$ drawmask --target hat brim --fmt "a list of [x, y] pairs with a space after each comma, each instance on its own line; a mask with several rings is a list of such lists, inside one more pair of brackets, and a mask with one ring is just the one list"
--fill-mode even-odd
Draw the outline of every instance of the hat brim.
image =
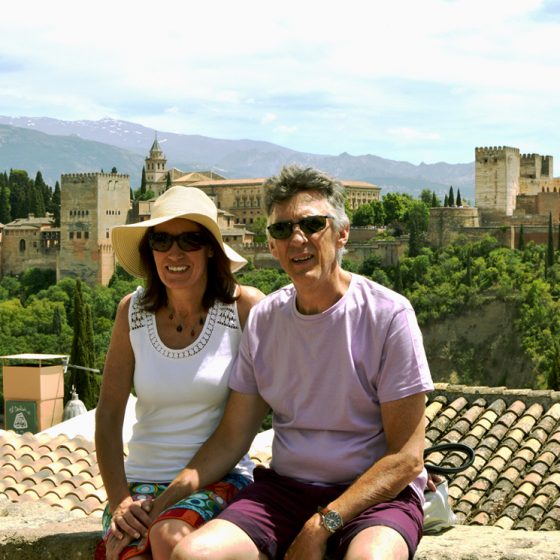
[[230, 268], [232, 272], [237, 272], [249, 262], [223, 241], [222, 235], [215, 221], [203, 214], [193, 213], [180, 214], [182, 215], [160, 217], [133, 224], [114, 227], [111, 232], [112, 245], [118, 262], [129, 274], [139, 278], [145, 278], [146, 274], [140, 254], [139, 248], [141, 241], [148, 229], [176, 218], [184, 218], [197, 223], [204, 227], [210, 232], [222, 249], [230, 262]]

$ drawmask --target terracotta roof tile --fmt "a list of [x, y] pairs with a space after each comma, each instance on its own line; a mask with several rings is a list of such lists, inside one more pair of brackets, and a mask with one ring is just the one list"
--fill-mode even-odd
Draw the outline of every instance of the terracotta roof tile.
[[[436, 384], [436, 390], [429, 397], [427, 408], [432, 411], [427, 420], [426, 434], [429, 445], [451, 441], [459, 441], [471, 446], [475, 452], [475, 461], [471, 467], [462, 472], [448, 477], [450, 501], [459, 521], [466, 524], [494, 525], [506, 529], [543, 530], [560, 530], [560, 467], [558, 460], [560, 449], [560, 393], [549, 391], [515, 390], [501, 388], [469, 387]], [[432, 454], [429, 461], [442, 465], [451, 463], [451, 455]], [[431, 408], [433, 401], [437, 401], [437, 407]]]
[[[460, 473], [448, 476], [450, 501], [460, 523], [475, 525], [492, 525], [506, 529], [543, 530], [560, 530], [560, 518], [560, 392], [505, 389], [438, 384], [428, 399], [426, 410], [426, 445], [458, 441], [469, 445], [475, 450], [475, 460], [472, 466]], [[40, 500], [44, 503], [76, 512], [80, 515], [101, 517], [106, 497], [96, 460], [94, 443], [82, 437], [35, 435], [0, 431], [0, 490], [13, 502]], [[433, 453], [429, 462], [455, 466], [462, 464], [463, 456], [455, 453]], [[270, 460], [270, 449], [259, 449], [253, 454], [255, 461], [267, 464]]]

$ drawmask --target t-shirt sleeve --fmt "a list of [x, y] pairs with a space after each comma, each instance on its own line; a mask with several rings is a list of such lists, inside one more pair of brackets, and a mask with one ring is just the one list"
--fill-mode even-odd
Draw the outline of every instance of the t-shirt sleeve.
[[405, 307], [395, 314], [389, 326], [383, 348], [383, 352], [378, 380], [377, 392], [380, 403], [401, 399], [422, 392], [430, 391], [434, 389], [424, 348], [422, 336], [414, 311], [411, 307]]
[[250, 394], [257, 394], [258, 390], [254, 372], [254, 365], [251, 353], [249, 327], [247, 324], [242, 336], [237, 357], [233, 363], [232, 370], [229, 380], [228, 385], [230, 389], [243, 393]]

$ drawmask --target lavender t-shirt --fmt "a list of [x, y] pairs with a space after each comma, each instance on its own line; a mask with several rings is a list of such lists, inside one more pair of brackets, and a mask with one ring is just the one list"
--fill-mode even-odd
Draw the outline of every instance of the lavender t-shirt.
[[[382, 428], [380, 404], [431, 390], [433, 386], [423, 346], [422, 337], [413, 309], [406, 298], [378, 284], [358, 275], [352, 275], [350, 286], [342, 298], [324, 313], [304, 316], [296, 310], [294, 285], [286, 286], [261, 301], [252, 310], [243, 334], [237, 361], [229, 380], [229, 387], [241, 393], [258, 394], [272, 407], [274, 435], [271, 466], [280, 474], [304, 481], [323, 484], [351, 483], [386, 452], [386, 441]], [[426, 483], [426, 471], [412, 485], [421, 497]]]

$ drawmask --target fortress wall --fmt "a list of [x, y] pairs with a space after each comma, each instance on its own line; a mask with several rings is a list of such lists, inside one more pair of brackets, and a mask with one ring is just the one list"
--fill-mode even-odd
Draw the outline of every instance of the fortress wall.
[[519, 149], [508, 147], [481, 147], [475, 149], [475, 193], [476, 205], [483, 214], [487, 211], [496, 212], [506, 215], [512, 215], [515, 208], [515, 198], [519, 192], [520, 160]]

